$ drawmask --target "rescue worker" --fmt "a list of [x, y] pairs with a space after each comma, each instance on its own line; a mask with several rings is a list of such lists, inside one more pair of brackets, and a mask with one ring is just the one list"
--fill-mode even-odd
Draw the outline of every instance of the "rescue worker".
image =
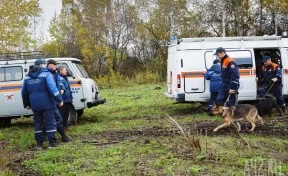
[[63, 100], [54, 82], [52, 74], [45, 69], [45, 62], [42, 58], [35, 61], [35, 65], [30, 66], [29, 74], [25, 77], [21, 93], [23, 102], [24, 108], [29, 109], [31, 108], [34, 114], [34, 127], [35, 139], [37, 143], [37, 149], [41, 151], [42, 147], [44, 138], [43, 131], [43, 122], [45, 126], [45, 132], [48, 138], [49, 144], [48, 148], [56, 147], [56, 140], [55, 136], [56, 128], [56, 123], [54, 115], [54, 110], [57, 102], [59, 106], [63, 106]]
[[209, 115], [213, 115], [211, 113], [211, 109], [212, 109], [214, 104], [215, 104], [219, 91], [220, 88], [222, 83], [221, 72], [220, 60], [219, 59], [215, 59], [213, 62], [213, 64], [210, 69], [208, 69], [205, 75], [205, 79], [208, 80], [210, 80], [210, 97], [208, 111]]
[[64, 104], [62, 107], [58, 107], [58, 108], [63, 119], [63, 125], [66, 130], [68, 126], [67, 124], [69, 115], [69, 110], [73, 103], [73, 97], [69, 82], [67, 78], [67, 68], [63, 66], [60, 66], [58, 69], [61, 80], [64, 86], [64, 93], [62, 95], [63, 100]]
[[[217, 97], [216, 104], [219, 105], [225, 105], [229, 107], [232, 107], [236, 105], [237, 98], [239, 86], [239, 72], [238, 67], [236, 63], [232, 58], [227, 55], [225, 49], [221, 47], [219, 47], [214, 54], [215, 55], [221, 60], [221, 73], [222, 83]], [[227, 104], [224, 103], [227, 101]]]
[[[56, 68], [57, 62], [53, 59], [51, 59], [47, 61], [47, 69], [53, 76], [54, 81], [56, 85], [56, 86], [60, 92], [61, 96], [64, 92], [64, 86], [61, 81], [60, 79], [61, 79], [58, 73], [57, 72]], [[61, 136], [63, 142], [67, 142], [71, 141], [71, 138], [67, 136], [65, 130], [63, 126], [63, 119], [57, 107], [55, 105], [54, 115], [56, 120], [57, 126], [57, 130], [58, 132]]]
[[264, 64], [262, 68], [262, 76], [259, 78], [263, 80], [263, 87], [265, 87], [265, 88], [261, 90], [264, 90], [264, 93], [261, 94], [267, 93], [267, 91], [272, 92], [275, 97], [277, 100], [278, 104], [281, 108], [284, 113], [286, 113], [286, 104], [283, 98], [282, 93], [282, 73], [281, 69], [278, 64], [273, 63], [270, 56], [264, 56], [262, 61], [263, 61]]

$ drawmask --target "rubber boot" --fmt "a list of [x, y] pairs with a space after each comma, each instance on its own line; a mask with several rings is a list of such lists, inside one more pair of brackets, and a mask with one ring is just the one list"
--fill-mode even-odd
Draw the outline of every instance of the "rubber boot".
[[281, 106], [281, 110], [283, 111], [284, 115], [286, 115], [286, 106], [284, 105], [285, 106]]
[[64, 133], [60, 134], [62, 138], [62, 142], [68, 142], [72, 140], [71, 138], [67, 136], [65, 132], [62, 132]]

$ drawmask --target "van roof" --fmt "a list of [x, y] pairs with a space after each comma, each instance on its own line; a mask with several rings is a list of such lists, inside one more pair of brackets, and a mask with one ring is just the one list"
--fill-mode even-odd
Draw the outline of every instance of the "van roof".
[[[4, 65], [17, 64], [24, 64], [26, 60], [26, 63], [33, 63], [38, 59], [40, 58], [36, 58], [34, 59], [18, 59], [16, 60], [12, 59], [4, 60], [0, 60], [0, 65]], [[82, 62], [82, 61], [76, 58], [64, 57], [53, 57], [49, 58], [42, 58], [46, 61], [50, 60], [48, 59], [53, 59], [57, 61], [57, 62], [60, 61], [71, 61]]]

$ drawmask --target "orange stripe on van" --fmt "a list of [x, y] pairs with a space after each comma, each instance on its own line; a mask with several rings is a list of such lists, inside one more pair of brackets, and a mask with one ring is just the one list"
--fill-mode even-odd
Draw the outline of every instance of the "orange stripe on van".
[[[189, 79], [194, 78], [204, 78], [204, 77], [206, 73], [206, 71], [196, 71], [194, 72], [181, 72], [182, 79], [183, 78], [191, 78]], [[239, 72], [240, 76], [255, 76], [256, 74], [256, 70], [254, 69], [243, 69], [239, 69]], [[251, 75], [251, 70], [254, 72]], [[287, 75], [288, 73], [288, 68], [287, 70]]]
[[5, 84], [1, 84], [0, 82], [0, 87], [5, 87], [18, 86], [22, 86], [22, 83], [17, 83]]
[[184, 78], [204, 78], [206, 71], [197, 71], [193, 72], [181, 72], [181, 77]]
[[5, 92], [5, 93], [10, 92], [18, 92], [22, 90], [18, 88], [19, 89], [10, 89], [0, 90], [0, 93]]

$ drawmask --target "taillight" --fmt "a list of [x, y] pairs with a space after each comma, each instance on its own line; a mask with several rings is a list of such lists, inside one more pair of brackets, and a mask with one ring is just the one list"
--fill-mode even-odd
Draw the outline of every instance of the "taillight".
[[181, 75], [179, 74], [177, 74], [177, 88], [181, 88]]

